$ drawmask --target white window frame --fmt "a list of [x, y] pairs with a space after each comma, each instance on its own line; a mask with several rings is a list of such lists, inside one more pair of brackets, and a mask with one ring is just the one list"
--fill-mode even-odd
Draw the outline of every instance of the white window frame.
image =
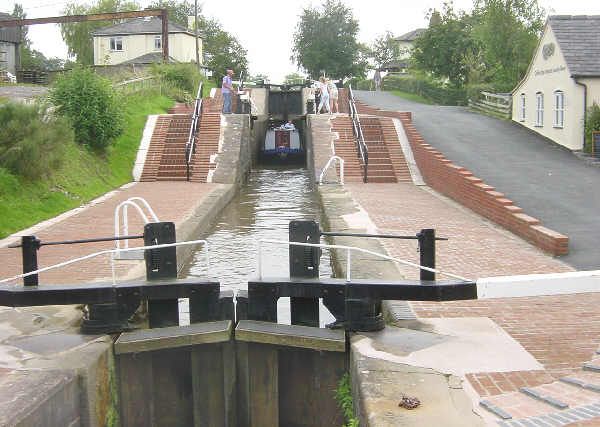
[[124, 51], [123, 37], [111, 37], [109, 41], [110, 50], [114, 52], [119, 52]]
[[536, 117], [535, 126], [538, 127], [543, 127], [544, 117], [544, 94], [541, 92], [537, 92], [536, 95]]
[[565, 101], [564, 103], [565, 98], [563, 90], [556, 90], [554, 93], [554, 122], [553, 126], [556, 128], [564, 128], [564, 107]]
[[526, 118], [526, 97], [525, 93], [521, 93], [520, 98], [520, 120], [521, 122], [525, 122]]
[[154, 38], [154, 50], [162, 50], [162, 35], [156, 35]]

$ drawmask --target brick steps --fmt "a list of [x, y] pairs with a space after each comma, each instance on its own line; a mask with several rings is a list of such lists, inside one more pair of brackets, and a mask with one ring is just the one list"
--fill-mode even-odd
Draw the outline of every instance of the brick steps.
[[[169, 110], [172, 114], [159, 116], [150, 144], [141, 178], [142, 181], [181, 181], [187, 179], [187, 170], [185, 148], [188, 140], [191, 123], [191, 115], [192, 107], [188, 108], [185, 104], [178, 104]], [[211, 166], [209, 162], [210, 156], [217, 152], [221, 119], [220, 112], [221, 108], [216, 101], [207, 98], [205, 103], [208, 107], [203, 113], [199, 126], [196, 143], [196, 148], [190, 166], [191, 181], [206, 182], [208, 172]], [[216, 111], [211, 111], [211, 104]]]
[[600, 418], [600, 372], [587, 371], [582, 368], [581, 370], [553, 382], [532, 387], [523, 387], [518, 391], [487, 397], [480, 402], [480, 406], [494, 415], [501, 426], [524, 425], [540, 426], [547, 425], [555, 426], [568, 425], [576, 422]]

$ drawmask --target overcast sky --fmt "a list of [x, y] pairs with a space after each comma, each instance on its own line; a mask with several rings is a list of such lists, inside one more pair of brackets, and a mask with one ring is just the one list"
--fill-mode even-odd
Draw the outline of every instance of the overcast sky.
[[[218, 19], [226, 30], [236, 36], [248, 51], [250, 70], [252, 74], [267, 74], [273, 82], [282, 79], [285, 74], [296, 71], [295, 65], [290, 62], [292, 36], [299, 16], [305, 7], [323, 3], [319, 1], [303, 0], [233, 0], [228, 2], [221, 0], [200, 0], [203, 12], [206, 16]], [[427, 25], [425, 14], [429, 8], [441, 9], [442, 0], [422, 0], [418, 1], [406, 0], [344, 0], [345, 4], [351, 7], [360, 24], [359, 40], [368, 44], [387, 30], [399, 35]], [[67, 57], [67, 50], [57, 26], [50, 24], [31, 26], [29, 33], [35, 49], [42, 51], [47, 56]], [[600, 0], [538, 0], [540, 5], [553, 14], [600, 14]], [[60, 15], [68, 0], [20, 0], [29, 18]], [[0, 11], [12, 13], [15, 0], [0, 0]], [[454, 0], [455, 8], [468, 10], [472, 7], [473, 0]], [[152, 0], [139, 0], [142, 7], [147, 6]]]

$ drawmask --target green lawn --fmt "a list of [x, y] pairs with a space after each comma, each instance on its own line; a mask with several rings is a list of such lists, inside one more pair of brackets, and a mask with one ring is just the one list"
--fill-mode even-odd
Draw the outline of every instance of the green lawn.
[[129, 95], [123, 105], [126, 123], [125, 130], [104, 157], [100, 157], [77, 145], [69, 146], [62, 166], [48, 179], [36, 182], [27, 182], [17, 178], [0, 167], [0, 238], [78, 206], [115, 188], [132, 180], [132, 170], [147, 115], [164, 113], [174, 102], [167, 97], [145, 93], [138, 95]]
[[416, 102], [424, 104], [434, 104], [433, 102], [416, 94], [404, 92], [397, 90], [391, 90], [393, 91], [389, 91], [394, 95], [407, 100]]

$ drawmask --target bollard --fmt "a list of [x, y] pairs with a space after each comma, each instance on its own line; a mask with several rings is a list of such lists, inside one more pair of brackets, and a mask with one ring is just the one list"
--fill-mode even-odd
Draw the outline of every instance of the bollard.
[[[320, 248], [289, 245], [289, 261], [290, 277], [319, 278], [319, 268], [321, 252]], [[317, 298], [290, 297], [291, 313], [291, 324], [318, 327], [319, 325], [319, 303]], [[289, 224], [289, 241], [317, 244], [320, 242], [320, 231], [319, 224], [314, 221], [291, 221]]]
[[[417, 235], [419, 244], [420, 258], [420, 265], [431, 268], [435, 268], [435, 229], [422, 229]], [[420, 280], [425, 281], [435, 281], [435, 273], [421, 269], [420, 272]]]
[[[37, 236], [22, 236], [21, 240], [23, 273], [27, 273], [38, 269], [37, 252], [40, 247], [40, 240], [35, 237]], [[25, 286], [37, 286], [39, 279], [37, 274], [23, 278]]]

